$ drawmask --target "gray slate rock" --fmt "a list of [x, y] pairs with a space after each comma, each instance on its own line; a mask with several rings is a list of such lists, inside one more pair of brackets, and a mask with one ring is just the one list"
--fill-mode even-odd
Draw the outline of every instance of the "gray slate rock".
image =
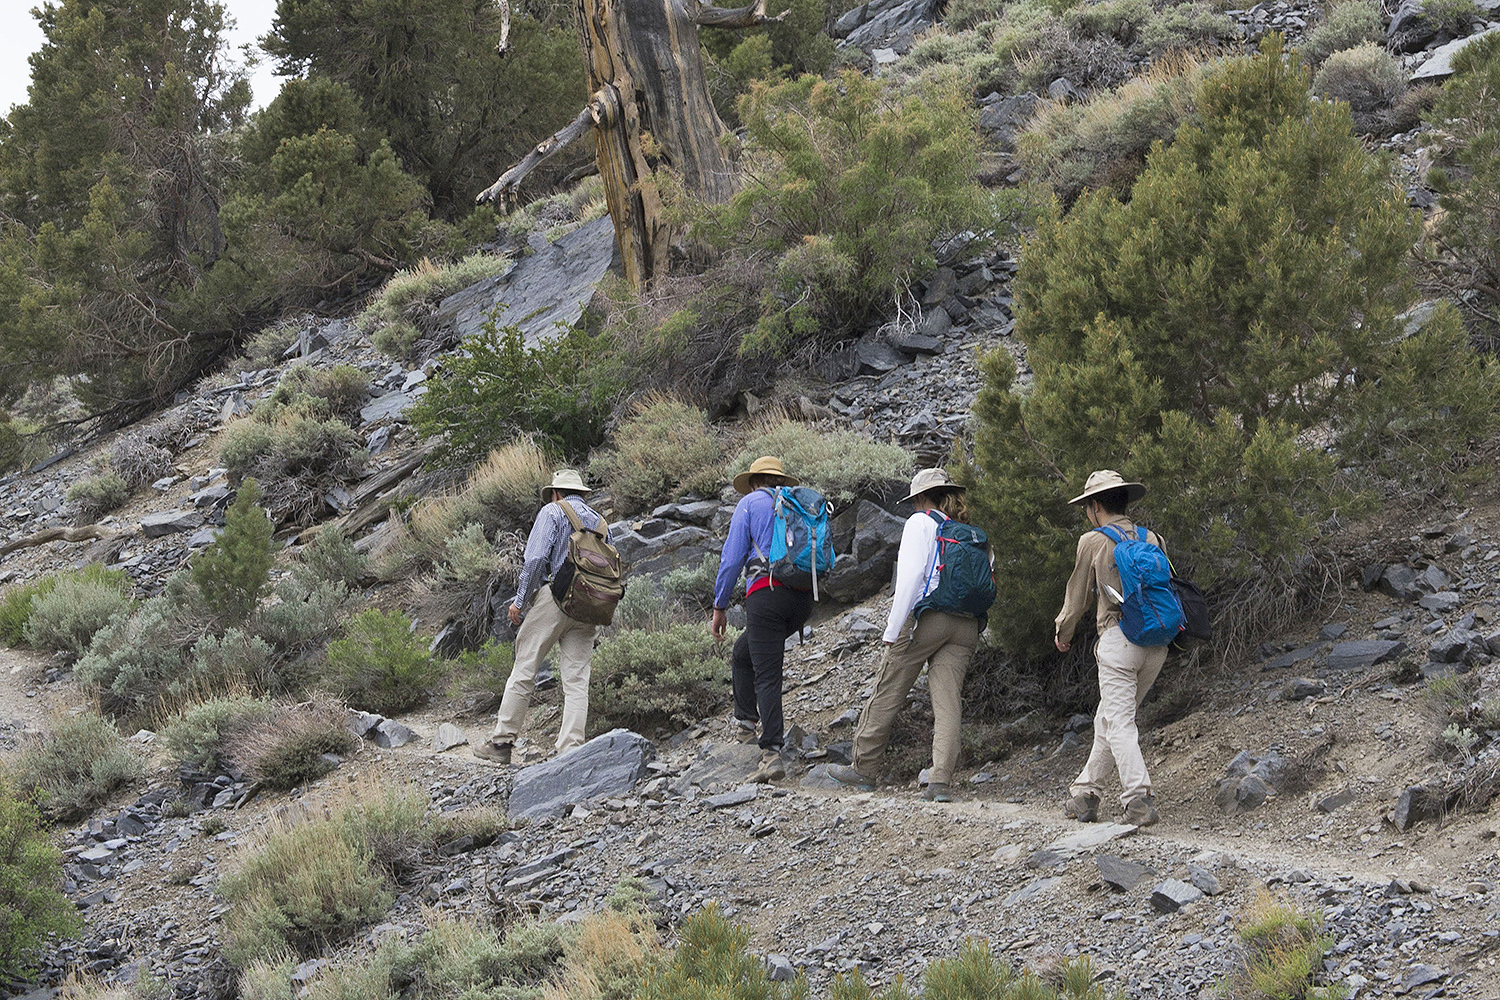
[[1453, 611], [1465, 603], [1465, 599], [1461, 594], [1451, 591], [1440, 591], [1435, 593], [1424, 595], [1418, 602], [1421, 607], [1441, 614]]
[[655, 758], [655, 745], [643, 736], [623, 729], [615, 729], [551, 760], [524, 768], [516, 775], [508, 804], [511, 820], [561, 817], [574, 805], [588, 803], [600, 798], [625, 796], [648, 771], [647, 765]]
[[433, 747], [436, 752], [443, 752], [454, 747], [466, 744], [469, 742], [465, 733], [457, 726], [447, 721], [439, 725], [433, 741]]
[[1323, 797], [1317, 801], [1316, 808], [1322, 813], [1331, 813], [1356, 800], [1355, 790], [1351, 787], [1347, 787], [1339, 791]]
[[1434, 640], [1429, 648], [1429, 658], [1433, 663], [1446, 664], [1462, 663], [1482, 655], [1488, 655], [1488, 646], [1485, 639], [1477, 632], [1467, 628], [1455, 627], [1439, 638]]
[[1394, 659], [1406, 650], [1406, 644], [1398, 640], [1360, 640], [1338, 643], [1328, 655], [1327, 664], [1329, 669], [1341, 671], [1363, 669]]
[[704, 555], [718, 550], [712, 534], [705, 528], [663, 519], [654, 519], [640, 523], [640, 530], [625, 524], [612, 525], [610, 538], [634, 574], [658, 573], [685, 566], [695, 567], [701, 563]]
[[1454, 57], [1478, 39], [1500, 30], [1500, 24], [1491, 23], [1488, 27], [1467, 37], [1454, 40], [1438, 47], [1427, 58], [1412, 74], [1411, 81], [1436, 80], [1452, 75]]
[[179, 510], [147, 514], [141, 518], [140, 524], [143, 535], [148, 538], [154, 538], [191, 530], [201, 527], [204, 522], [203, 514], [195, 510]]
[[384, 420], [399, 420], [407, 409], [417, 401], [417, 395], [397, 391], [383, 394], [361, 408], [360, 413], [362, 425], [366, 426]]
[[1316, 656], [1322, 648], [1317, 645], [1309, 645], [1282, 654], [1265, 662], [1262, 666], [1262, 671], [1287, 668]]
[[890, 513], [868, 500], [861, 500], [857, 505], [837, 516], [831, 526], [835, 551], [839, 554], [833, 570], [818, 586], [836, 601], [855, 603], [876, 593], [891, 580], [906, 520]]
[[393, 720], [386, 719], [380, 722], [373, 730], [373, 740], [380, 747], [390, 749], [398, 748], [406, 745], [414, 740], [417, 734], [410, 728]]
[[1021, 888], [1010, 893], [1006, 898], [1003, 905], [1007, 907], [1013, 907], [1030, 901], [1046, 893], [1063, 882], [1062, 876], [1047, 876], [1034, 880]]
[[993, 141], [1005, 152], [1015, 152], [1015, 137], [1021, 126], [1028, 122], [1035, 112], [1041, 100], [1035, 94], [1027, 93], [1002, 98], [989, 106], [980, 114], [979, 127], [990, 134]]
[[673, 791], [682, 795], [695, 786], [712, 793], [736, 788], [746, 783], [751, 775], [758, 769], [761, 751], [757, 744], [730, 742], [711, 747], [678, 778], [672, 784]]
[[1126, 893], [1147, 876], [1155, 873], [1152, 869], [1145, 865], [1123, 859], [1113, 855], [1101, 854], [1096, 859], [1102, 881], [1116, 891]]
[[1441, 818], [1445, 804], [1442, 795], [1422, 785], [1415, 785], [1404, 790], [1399, 797], [1391, 818], [1398, 830], [1405, 831], [1412, 825], [1423, 820]]
[[1189, 879], [1192, 885], [1208, 896], [1216, 896], [1222, 893], [1223, 889], [1219, 879], [1209, 870], [1199, 865], [1188, 863]]
[[789, 982], [794, 980], [797, 972], [785, 955], [773, 954], [766, 957], [767, 978], [772, 982]]
[[712, 808], [719, 809], [732, 807], [749, 803], [757, 798], [761, 787], [759, 784], [744, 784], [730, 791], [706, 797], [703, 802]]
[[1392, 564], [1385, 568], [1379, 580], [1379, 589], [1393, 597], [1405, 600], [1413, 600], [1419, 598], [1424, 592], [1419, 585], [1417, 572], [1404, 564]]
[[1205, 894], [1202, 890], [1191, 884], [1175, 879], [1167, 879], [1154, 889], [1150, 901], [1153, 908], [1162, 913], [1173, 913], [1185, 906], [1202, 898]]
[[350, 711], [348, 725], [351, 732], [360, 737], [364, 737], [372, 730], [385, 720], [381, 715], [360, 711]]
[[556, 339], [559, 330], [576, 325], [616, 255], [615, 235], [611, 218], [607, 215], [581, 226], [517, 262], [508, 272], [467, 288], [441, 301], [431, 317], [421, 323], [425, 334], [440, 343], [455, 343], [480, 332], [490, 313], [498, 306], [506, 306], [499, 314], [500, 326], [514, 324], [521, 329], [527, 348]]

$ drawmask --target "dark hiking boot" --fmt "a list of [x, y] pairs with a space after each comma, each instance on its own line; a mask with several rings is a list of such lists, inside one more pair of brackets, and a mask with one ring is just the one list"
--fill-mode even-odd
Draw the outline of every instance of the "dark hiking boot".
[[492, 740], [488, 740], [483, 743], [474, 746], [472, 750], [474, 756], [481, 759], [501, 764], [510, 764], [512, 761], [513, 745], [509, 743], [502, 743]]
[[952, 802], [953, 798], [949, 786], [944, 783], [929, 783], [923, 794], [924, 799], [941, 803]]
[[757, 783], [766, 783], [786, 777], [786, 770], [779, 751], [775, 750], [765, 750], [762, 755], [759, 767], [751, 776], [750, 781]]
[[1159, 817], [1155, 804], [1154, 796], [1148, 794], [1132, 801], [1126, 807], [1121, 821], [1125, 824], [1140, 827], [1149, 826], [1157, 822]]
[[1072, 796], [1065, 800], [1063, 808], [1066, 817], [1082, 822], [1090, 823], [1098, 821], [1099, 796], [1090, 794]]
[[875, 791], [875, 780], [859, 772], [851, 766], [840, 764], [832, 764], [827, 767], [827, 775], [840, 784], [861, 791]]

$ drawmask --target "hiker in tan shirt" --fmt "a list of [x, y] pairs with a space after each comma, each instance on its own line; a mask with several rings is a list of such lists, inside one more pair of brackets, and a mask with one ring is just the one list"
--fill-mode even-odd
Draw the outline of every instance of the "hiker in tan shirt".
[[[1094, 742], [1087, 762], [1071, 786], [1063, 809], [1068, 816], [1084, 822], [1097, 821], [1102, 783], [1113, 771], [1119, 774], [1126, 823], [1144, 827], [1158, 820], [1149, 775], [1139, 746], [1136, 710], [1160, 672], [1168, 647], [1141, 647], [1127, 640], [1119, 626], [1121, 614], [1121, 581], [1114, 559], [1114, 542], [1096, 528], [1113, 525], [1127, 537], [1135, 536], [1136, 524], [1125, 514], [1128, 504], [1146, 493], [1143, 484], [1126, 482], [1114, 469], [1091, 472], [1082, 494], [1068, 502], [1082, 506], [1091, 529], [1079, 538], [1075, 566], [1066, 587], [1064, 606], [1056, 618], [1054, 642], [1058, 651], [1069, 652], [1076, 630], [1093, 600], [1099, 637], [1096, 650], [1100, 700], [1094, 721]], [[1149, 531], [1147, 541], [1165, 550], [1161, 538]]]

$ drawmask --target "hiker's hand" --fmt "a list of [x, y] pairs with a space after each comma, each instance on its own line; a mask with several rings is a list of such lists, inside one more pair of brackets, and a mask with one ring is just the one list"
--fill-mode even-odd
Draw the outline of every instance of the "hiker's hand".
[[513, 603], [508, 606], [508, 617], [512, 625], [519, 626], [522, 621], [522, 612]]
[[727, 626], [727, 618], [725, 610], [715, 608], [712, 613], [711, 628], [711, 633], [715, 639], [722, 640], [725, 638]]
[[1054, 643], [1058, 651], [1065, 653], [1069, 651], [1072, 643], [1064, 641], [1057, 637], [1054, 637]]

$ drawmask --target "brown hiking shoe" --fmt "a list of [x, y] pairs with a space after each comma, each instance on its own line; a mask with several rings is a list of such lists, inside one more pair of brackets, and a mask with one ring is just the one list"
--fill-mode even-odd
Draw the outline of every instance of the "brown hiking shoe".
[[1149, 826], [1157, 822], [1159, 817], [1155, 804], [1154, 796], [1147, 794], [1132, 801], [1126, 807], [1121, 821], [1125, 824], [1140, 827]]
[[1091, 794], [1072, 796], [1065, 800], [1063, 808], [1066, 816], [1077, 821], [1091, 823], [1097, 821], [1099, 801], [1098, 796]]
[[841, 785], [866, 792], [874, 791], [876, 786], [875, 779], [868, 777], [849, 765], [837, 764], [829, 764], [826, 769], [827, 775]]
[[922, 794], [925, 800], [943, 803], [954, 801], [949, 786], [944, 783], [929, 783]]
[[773, 750], [766, 750], [762, 755], [759, 767], [751, 776], [751, 781], [757, 783], [766, 783], [786, 777], [786, 770], [779, 751]]
[[757, 724], [751, 721], [735, 718], [733, 728], [733, 736], [738, 743], [753, 744], [757, 742]]
[[474, 746], [472, 750], [474, 756], [481, 759], [502, 764], [510, 764], [512, 761], [513, 745], [509, 743], [500, 743], [493, 740], [488, 740], [483, 743]]

